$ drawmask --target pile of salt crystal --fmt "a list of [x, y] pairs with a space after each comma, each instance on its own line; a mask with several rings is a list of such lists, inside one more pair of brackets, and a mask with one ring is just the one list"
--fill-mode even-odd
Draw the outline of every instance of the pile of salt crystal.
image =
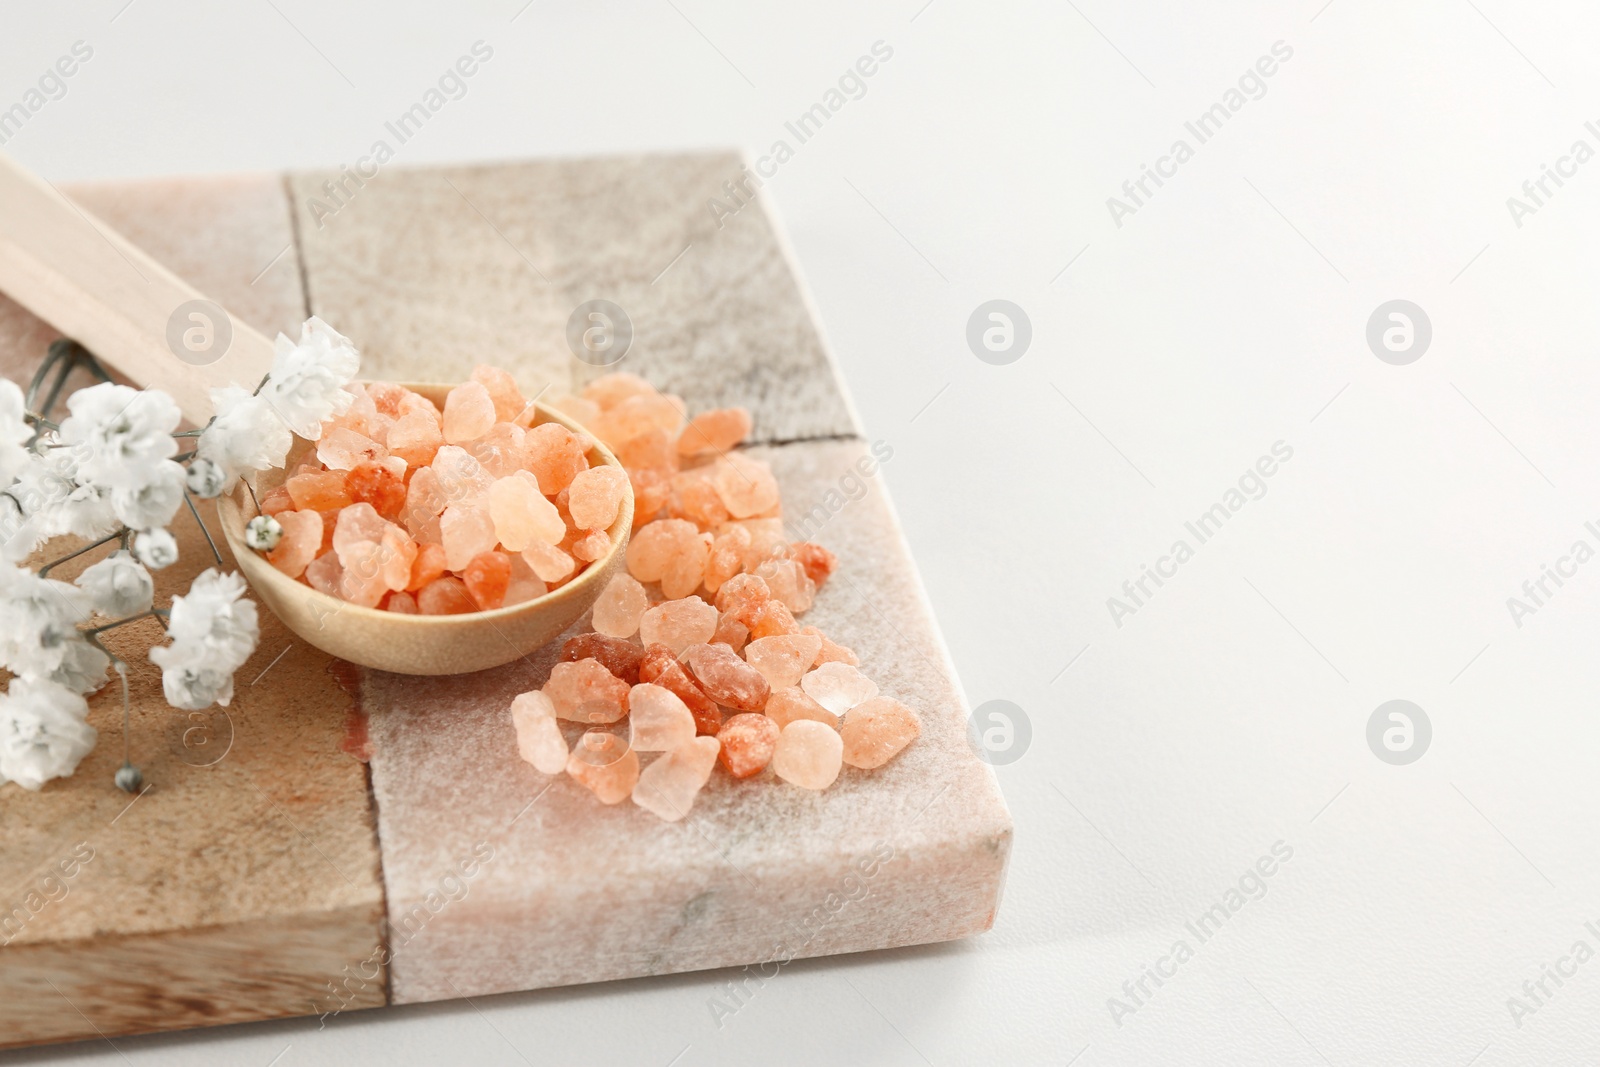
[[[261, 501], [261, 511], [279, 521], [283, 536], [266, 558], [282, 572], [323, 592], [361, 606], [411, 614], [455, 614], [510, 606], [534, 599], [569, 582], [611, 548], [609, 533], [628, 490], [628, 474], [617, 466], [589, 466], [590, 441], [556, 422], [534, 423], [536, 410], [505, 371], [484, 365], [448, 394], [442, 411], [415, 391], [390, 383], [352, 384], [349, 410], [324, 424], [313, 462], [303, 463]], [[590, 402], [567, 396], [547, 403], [580, 417], [592, 414]]]
[[[620, 457], [635, 493], [635, 530], [626, 556], [627, 572], [613, 578], [593, 605], [592, 631], [569, 640], [545, 687], [514, 699], [511, 712], [522, 757], [544, 774], [566, 773], [609, 805], [627, 798], [669, 822], [685, 816], [718, 764], [734, 779], [756, 778], [769, 769], [781, 781], [814, 791], [831, 787], [845, 766], [872, 771], [895, 757], [921, 733], [915, 711], [884, 695], [859, 669], [855, 653], [798, 621], [836, 566], [835, 556], [818, 545], [784, 539], [779, 488], [768, 465], [733, 449], [748, 435], [752, 421], [743, 409], [710, 410], [685, 423], [683, 404], [630, 374], [612, 374], [593, 382], [567, 410]], [[566, 735], [587, 727], [569, 747]]]

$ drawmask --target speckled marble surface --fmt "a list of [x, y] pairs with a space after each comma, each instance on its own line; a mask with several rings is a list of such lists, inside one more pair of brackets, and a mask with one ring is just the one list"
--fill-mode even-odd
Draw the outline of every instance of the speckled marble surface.
[[503, 364], [533, 392], [550, 382], [561, 388], [603, 372], [573, 359], [564, 342], [567, 320], [576, 306], [590, 299], [608, 299], [625, 309], [635, 332], [625, 365], [666, 391], [684, 396], [692, 410], [740, 404], [753, 410], [757, 442], [852, 435], [855, 424], [777, 230], [757, 203], [719, 221], [705, 206], [741, 168], [738, 155], [717, 153], [509, 163], [490, 166], [383, 170], [359, 187], [347, 179], [337, 202], [326, 188], [343, 177], [334, 171], [291, 175], [312, 307], [361, 343], [368, 372], [395, 380], [460, 379], [480, 360]]
[[[904, 753], [876, 772], [846, 768], [834, 788], [818, 794], [782, 783], [769, 771], [744, 783], [716, 773], [685, 820], [670, 825], [628, 802], [606, 808], [571, 778], [543, 776], [518, 759], [507, 707], [514, 694], [543, 684], [558, 655], [554, 646], [508, 667], [465, 677], [429, 679], [371, 673], [364, 688], [391, 926], [398, 931], [391, 973], [393, 999], [408, 1002], [734, 965], [773, 965], [774, 960], [956, 939], [989, 928], [997, 908], [1011, 839], [1011, 821], [989, 768], [974, 756], [965, 734], [966, 710], [887, 501], [875, 487], [833, 514], [814, 536], [840, 554], [841, 565], [803, 619], [858, 651], [863, 671], [922, 715], [923, 733]], [[805, 443], [755, 450], [773, 464], [790, 510], [803, 511], [849, 475], [868, 450], [863, 441]], [[470, 880], [451, 875], [487, 845], [493, 855]]]

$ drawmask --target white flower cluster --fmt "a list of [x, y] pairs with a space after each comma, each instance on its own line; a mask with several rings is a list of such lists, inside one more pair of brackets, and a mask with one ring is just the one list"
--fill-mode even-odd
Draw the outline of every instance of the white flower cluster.
[[292, 432], [310, 440], [319, 439], [323, 422], [347, 410], [355, 397], [344, 388], [359, 371], [359, 355], [352, 343], [315, 316], [304, 323], [298, 344], [279, 334], [272, 369], [264, 385], [254, 393], [234, 385], [211, 391], [216, 416], [199, 441], [198, 456], [220, 468], [224, 488], [231, 488], [242, 474], [282, 466], [292, 443]]
[[[74, 393], [67, 401], [69, 414], [57, 430], [41, 433], [30, 448], [24, 446], [36, 433], [23, 416], [21, 391], [9, 380], [0, 383], [0, 480], [7, 485], [0, 503], [0, 561], [18, 563], [48, 538], [64, 534], [98, 540], [122, 528], [154, 535], [147, 539], [154, 548], [167, 541], [154, 531], [164, 531], [183, 501], [185, 470], [173, 457], [179, 448], [173, 436], [182, 416], [170, 396], [106, 382]], [[140, 553], [150, 565], [160, 564]]]
[[[111, 659], [95, 635], [151, 613], [166, 616], [170, 644], [150, 649], [149, 656], [163, 671], [163, 692], [172, 706], [191, 711], [231, 702], [234, 675], [258, 646], [257, 606], [244, 598], [245, 582], [237, 575], [208, 569], [164, 612], [153, 610], [154, 584], [150, 572], [176, 562], [179, 546], [168, 528], [189, 492], [214, 497], [250, 473], [283, 465], [295, 433], [317, 440], [324, 421], [346, 410], [355, 397], [344, 388], [359, 371], [359, 356], [351, 342], [314, 317], [305, 323], [298, 343], [280, 334], [270, 374], [254, 392], [236, 385], [212, 391], [216, 415], [200, 434], [193, 457], [179, 456], [181, 411], [166, 394], [104, 382], [68, 397], [68, 415], [58, 427], [26, 409], [27, 398], [14, 383], [0, 378], [0, 665], [15, 676], [0, 698], [0, 786], [11, 780], [32, 791], [52, 778], [69, 776], [97, 741], [84, 696], [104, 687]], [[121, 540], [120, 548], [84, 570], [73, 584], [55, 580], [18, 565], [52, 538], [63, 534], [98, 542]], [[111, 622], [83, 629], [97, 615]]]
[[174, 644], [151, 648], [150, 659], [163, 669], [163, 691], [170, 705], [183, 710], [201, 710], [215, 703], [229, 705], [233, 691], [233, 675], [255, 650], [259, 636], [256, 604], [241, 598], [246, 588], [244, 580], [235, 573], [224, 574], [212, 568], [195, 579], [187, 595], [174, 597], [166, 631]]

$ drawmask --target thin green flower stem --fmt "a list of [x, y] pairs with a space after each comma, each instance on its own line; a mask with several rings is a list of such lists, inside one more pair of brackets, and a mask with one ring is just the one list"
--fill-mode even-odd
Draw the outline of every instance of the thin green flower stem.
[[125, 537], [128, 531], [124, 528], [50, 563], [43, 566], [39, 572], [39, 577], [43, 578], [48, 576], [49, 571], [60, 565], [87, 553], [113, 540]]
[[186, 490], [184, 494], [185, 501], [204, 534], [216, 562], [220, 566], [225, 564], [211, 535], [207, 526], [194, 503], [191, 494]]

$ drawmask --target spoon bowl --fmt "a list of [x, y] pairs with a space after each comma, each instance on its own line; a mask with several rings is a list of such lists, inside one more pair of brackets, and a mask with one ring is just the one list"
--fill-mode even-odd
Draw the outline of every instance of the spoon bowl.
[[[273, 567], [263, 555], [244, 544], [244, 528], [260, 509], [242, 483], [218, 501], [220, 524], [239, 568], [263, 603], [302, 639], [325, 652], [364, 667], [410, 675], [452, 675], [484, 670], [519, 659], [556, 638], [592, 607], [600, 592], [622, 565], [633, 519], [634, 501], [630, 485], [609, 534], [611, 548], [565, 585], [540, 597], [509, 607], [455, 615], [412, 615], [359, 606], [321, 592]], [[261, 472], [254, 486], [258, 498], [283, 484], [289, 472], [314, 445], [298, 440], [283, 469]], [[580, 425], [556, 410], [535, 402], [534, 425], [553, 421], [582, 434]], [[402, 383], [441, 408], [450, 386]], [[591, 436], [590, 465], [622, 466], [613, 454]]]

